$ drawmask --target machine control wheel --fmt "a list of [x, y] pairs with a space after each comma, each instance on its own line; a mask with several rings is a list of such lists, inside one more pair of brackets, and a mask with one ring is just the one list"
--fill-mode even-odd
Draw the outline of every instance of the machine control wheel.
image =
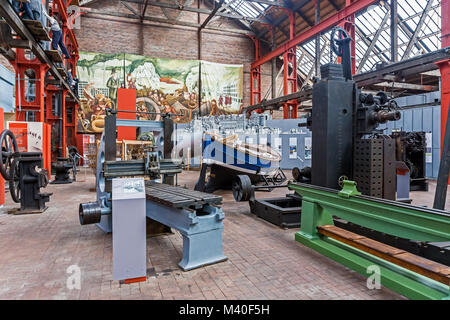
[[339, 46], [338, 47], [337, 42], [341, 39], [349, 38], [349, 36], [345, 29], [341, 27], [337, 26], [332, 29], [331, 36], [331, 41], [330, 43], [331, 47], [331, 51], [335, 53], [337, 56], [342, 57], [343, 53], [343, 49]]
[[0, 142], [2, 154], [2, 159], [0, 166], [0, 172], [5, 180], [11, 180], [10, 174], [11, 170], [10, 169], [13, 164], [13, 157], [15, 153], [19, 151], [16, 138], [10, 130], [4, 129], [0, 136]]
[[10, 178], [9, 183], [9, 188], [11, 196], [14, 202], [19, 203], [21, 198], [20, 181], [19, 162], [14, 159], [11, 166], [9, 170], [9, 174]]
[[339, 177], [338, 182], [339, 187], [343, 188], [343, 187], [344, 183], [343, 185], [344, 180], [349, 180], [349, 178], [345, 175], [343, 175]]
[[245, 201], [249, 201], [252, 195], [253, 191], [253, 187], [250, 179], [248, 175], [237, 175], [235, 180], [233, 182], [232, 186], [232, 190], [234, 198], [237, 202]]

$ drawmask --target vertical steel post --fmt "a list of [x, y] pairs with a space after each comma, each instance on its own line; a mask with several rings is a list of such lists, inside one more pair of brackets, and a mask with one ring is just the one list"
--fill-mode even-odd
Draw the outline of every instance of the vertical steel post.
[[[284, 52], [283, 57], [284, 62], [283, 77], [283, 90], [284, 95], [296, 92], [297, 90], [297, 66], [296, 47], [293, 47]], [[284, 103], [283, 107], [283, 111], [284, 119], [293, 118], [297, 118], [297, 111], [298, 105], [297, 101], [294, 100]], [[295, 12], [291, 10], [287, 10], [289, 18], [290, 33], [289, 35], [291, 41], [295, 36], [296, 31], [295, 16]]]
[[445, 209], [446, 198], [447, 192], [447, 187], [449, 179], [450, 167], [450, 119], [448, 119], [450, 116], [450, 112], [447, 115], [446, 129], [445, 130], [443, 142], [443, 148], [441, 148], [441, 159], [439, 169], [434, 201], [433, 208], [443, 210]]
[[[350, 44], [350, 55], [352, 70], [352, 75], [356, 74], [356, 58], [355, 53], [356, 49], [355, 44], [355, 14], [351, 14], [344, 22], [343, 26], [351, 38], [352, 40]], [[351, 5], [356, 0], [346, 0], [346, 7]]]
[[[444, 141], [445, 129], [446, 129], [448, 116], [450, 99], [450, 58], [436, 63], [439, 68], [441, 76], [441, 144], [441, 155], [445, 150], [443, 149], [444, 145]], [[441, 47], [444, 48], [450, 46], [450, 0], [441, 0]], [[450, 185], [450, 179], [449, 182]]]
[[[315, 39], [315, 73], [316, 77], [320, 77], [320, 55], [321, 57], [320, 50], [320, 34], [318, 34]], [[315, 0], [315, 24], [318, 24], [320, 21], [320, 0]]]
[[[258, 66], [254, 68], [251, 68], [250, 73], [250, 105], [254, 105], [255, 104], [261, 102], [261, 66]], [[260, 46], [260, 40], [254, 37], [251, 37], [254, 43], [255, 47], [255, 59], [257, 60], [259, 59], [261, 55]], [[259, 113], [262, 111], [260, 109], [256, 111]]]
[[392, 62], [397, 62], [398, 60], [398, 9], [397, 0], [391, 0], [390, 9], [390, 30], [391, 52], [391, 57], [390, 57]]

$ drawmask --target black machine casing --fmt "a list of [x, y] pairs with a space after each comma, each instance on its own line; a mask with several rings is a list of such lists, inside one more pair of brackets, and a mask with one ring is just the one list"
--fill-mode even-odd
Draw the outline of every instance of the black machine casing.
[[42, 169], [43, 163], [42, 153], [38, 152], [18, 152], [15, 156], [15, 161], [18, 161], [18, 166], [20, 181], [19, 179], [20, 197], [20, 202], [21, 206], [19, 211], [14, 212], [18, 214], [23, 213], [39, 213], [44, 211], [48, 208], [44, 204], [49, 201], [49, 198], [52, 193], [39, 192], [41, 188], [45, 187], [48, 183], [47, 171]]
[[353, 120], [354, 106], [356, 99], [356, 83], [352, 80], [346, 80], [343, 76], [342, 64], [328, 64], [321, 66], [322, 79], [313, 86], [313, 100], [314, 112], [312, 112], [312, 139], [314, 146], [312, 149], [312, 184], [315, 185], [337, 189], [339, 188], [338, 183], [339, 178], [344, 175], [351, 178], [352, 172]]
[[397, 161], [404, 161], [410, 170], [410, 191], [428, 191], [428, 184], [425, 171], [426, 169], [426, 151], [427, 147], [426, 140], [426, 132], [410, 132], [399, 131], [391, 133], [391, 137], [396, 141], [396, 157]]

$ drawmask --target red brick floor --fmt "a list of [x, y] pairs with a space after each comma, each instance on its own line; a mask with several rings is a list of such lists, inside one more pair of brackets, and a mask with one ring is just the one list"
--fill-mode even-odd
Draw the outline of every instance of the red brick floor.
[[[228, 257], [228, 261], [186, 272], [181, 271], [177, 265], [181, 258], [182, 246], [181, 236], [175, 230], [174, 234], [148, 238], [148, 268], [155, 268], [145, 283], [123, 284], [112, 280], [112, 234], [106, 235], [94, 225], [80, 226], [78, 218], [78, 204], [96, 199], [94, 193], [88, 190], [94, 186], [94, 176], [88, 174], [86, 180], [66, 185], [49, 185], [45, 191], [53, 192], [48, 210], [42, 214], [16, 216], [7, 214], [7, 210], [18, 207], [6, 193], [6, 204], [0, 211], [0, 299], [402, 299], [402, 297], [385, 288], [378, 290], [368, 290], [364, 277], [294, 241], [294, 234], [298, 229], [283, 230], [252, 215], [249, 211], [248, 203], [235, 203], [230, 191], [217, 192], [224, 198], [223, 208], [225, 213], [223, 241], [224, 252]], [[68, 267], [75, 264], [81, 268], [81, 289], [68, 290], [66, 283], [69, 275], [66, 271]], [[414, 192], [415, 204], [431, 205], [435, 186], [431, 185], [429, 193]], [[190, 187], [194, 185], [198, 172], [185, 172], [179, 178], [179, 183]], [[287, 193], [287, 189], [278, 189], [270, 194], [262, 193], [257, 197], [270, 197]], [[85, 180], [84, 176], [80, 173], [79, 180]]]

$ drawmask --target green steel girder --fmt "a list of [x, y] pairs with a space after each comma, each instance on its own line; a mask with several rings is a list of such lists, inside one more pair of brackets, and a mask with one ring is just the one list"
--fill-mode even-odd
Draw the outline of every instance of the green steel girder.
[[301, 233], [310, 238], [318, 238], [317, 226], [327, 224], [332, 225], [332, 215], [357, 224], [381, 232], [407, 239], [418, 241], [441, 242], [450, 240], [450, 215], [444, 211], [414, 206], [388, 200], [359, 195], [356, 189], [356, 184], [352, 181], [344, 181], [344, 189], [340, 192], [334, 190], [302, 183], [290, 183], [288, 187], [302, 196], [302, 202]]
[[376, 257], [335, 240], [327, 237], [323, 239], [310, 239], [299, 232], [295, 234], [295, 240], [359, 273], [364, 276], [370, 276], [369, 267], [375, 265], [379, 267], [380, 273], [380, 283], [384, 286], [411, 299], [422, 300], [448, 300], [450, 296], [449, 287], [426, 278], [418, 274], [395, 265]]
[[344, 181], [343, 189], [339, 191], [311, 185], [298, 183], [290, 183], [287, 187], [302, 196], [301, 230], [295, 234], [295, 239], [299, 242], [363, 275], [368, 275], [368, 267], [375, 265], [379, 267], [381, 284], [411, 299], [450, 299], [450, 286], [440, 283], [346, 244], [318, 233], [317, 227], [323, 225], [333, 225], [333, 215], [365, 227], [407, 239], [419, 241], [450, 241], [450, 216], [444, 211], [413, 206], [393, 201], [364, 196], [356, 190], [356, 183], [352, 181]]

